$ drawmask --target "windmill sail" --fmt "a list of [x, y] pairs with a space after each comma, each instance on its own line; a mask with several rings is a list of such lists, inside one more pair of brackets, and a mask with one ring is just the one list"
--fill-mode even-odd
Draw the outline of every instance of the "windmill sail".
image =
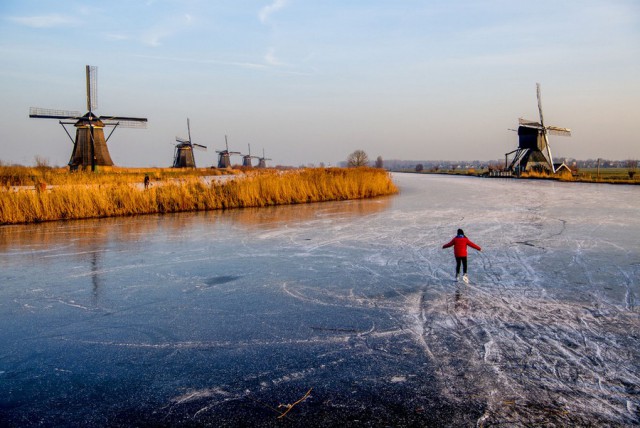
[[71, 111], [55, 109], [49, 109], [34, 107], [30, 107], [29, 118], [64, 119], [70, 120], [73, 119], [77, 119], [82, 116], [82, 113], [78, 111]]
[[97, 93], [97, 67], [88, 65], [86, 67], [86, 74], [87, 96], [87, 110], [90, 112], [98, 108], [97, 100], [98, 102]]

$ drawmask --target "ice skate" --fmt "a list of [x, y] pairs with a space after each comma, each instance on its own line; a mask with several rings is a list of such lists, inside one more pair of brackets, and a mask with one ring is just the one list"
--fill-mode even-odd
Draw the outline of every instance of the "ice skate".
[[469, 280], [467, 274], [464, 274], [462, 278], [464, 282], [468, 284], [469, 282]]

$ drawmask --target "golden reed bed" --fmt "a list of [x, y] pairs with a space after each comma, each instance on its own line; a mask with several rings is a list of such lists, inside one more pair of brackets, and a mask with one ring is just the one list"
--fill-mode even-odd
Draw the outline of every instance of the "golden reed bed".
[[386, 170], [370, 168], [309, 168], [300, 170], [282, 171], [271, 170], [239, 174], [228, 180], [206, 184], [197, 176], [184, 175], [180, 180], [164, 181], [152, 180], [150, 188], [144, 189], [140, 184], [142, 180], [132, 183], [130, 178], [119, 178], [111, 173], [110, 179], [105, 177], [82, 181], [83, 174], [74, 179], [72, 174], [59, 181], [63, 184], [48, 188], [44, 182], [24, 189], [13, 191], [7, 186], [0, 193], [0, 224], [28, 223], [54, 220], [92, 218], [155, 213], [164, 213], [264, 206], [368, 198], [396, 193], [397, 189]]

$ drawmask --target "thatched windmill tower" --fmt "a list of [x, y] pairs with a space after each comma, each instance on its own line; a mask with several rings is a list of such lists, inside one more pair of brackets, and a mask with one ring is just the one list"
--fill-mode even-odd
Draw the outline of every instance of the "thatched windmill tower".
[[252, 156], [251, 153], [250, 144], [248, 144], [248, 155], [243, 155], [243, 161], [242, 165], [245, 167], [252, 167], [252, 163], [251, 159], [254, 158], [258, 158], [258, 159], [260, 158], [256, 156]]
[[[537, 122], [520, 118], [518, 130], [519, 144], [517, 149], [509, 153], [505, 154], [505, 167], [510, 171], [519, 173], [524, 171], [535, 170], [545, 170], [554, 173], [564, 164], [554, 164], [551, 153], [548, 135], [550, 134], [564, 136], [570, 136], [572, 131], [568, 128], [564, 128], [544, 125], [543, 113], [541, 103], [541, 97], [540, 84], [536, 82], [538, 106], [540, 121]], [[508, 156], [515, 153], [514, 157], [510, 165], [507, 168]]]
[[218, 168], [227, 168], [231, 167], [230, 155], [233, 154], [241, 155], [241, 153], [239, 152], [230, 152], [228, 146], [227, 134], [226, 136], [225, 134], [225, 143], [226, 149], [221, 151], [217, 151], [215, 152], [219, 154], [218, 161]]
[[[73, 151], [68, 165], [71, 169], [86, 168], [90, 166], [93, 172], [97, 166], [112, 166], [113, 162], [108, 151], [107, 142], [117, 127], [130, 128], [146, 128], [147, 118], [141, 118], [116, 116], [108, 115], [98, 116], [94, 114], [93, 110], [97, 109], [97, 67], [86, 65], [87, 113], [83, 115], [77, 111], [71, 111], [37, 108], [31, 107], [29, 117], [36, 118], [57, 119], [73, 143]], [[76, 129], [75, 141], [71, 136], [65, 125], [74, 125]], [[104, 127], [114, 127], [105, 139]]]
[[264, 148], [263, 150], [263, 156], [261, 157], [259, 157], [259, 162], [257, 166], [257, 168], [265, 168], [267, 167], [266, 162], [268, 160], [273, 160], [269, 158], [266, 158], [264, 152]]
[[193, 149], [196, 148], [206, 150], [207, 146], [192, 143], [190, 131], [190, 122], [187, 117], [188, 139], [176, 137], [177, 144], [175, 148], [173, 168], [196, 168], [195, 159]]

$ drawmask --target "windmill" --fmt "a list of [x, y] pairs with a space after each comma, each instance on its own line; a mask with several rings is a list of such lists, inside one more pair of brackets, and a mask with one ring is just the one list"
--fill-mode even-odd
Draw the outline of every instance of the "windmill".
[[243, 164], [241, 164], [245, 167], [252, 167], [252, 163], [251, 159], [254, 158], [261, 159], [257, 156], [252, 156], [251, 153], [250, 144], [248, 144], [248, 155], [243, 155]]
[[185, 139], [180, 137], [176, 137], [177, 145], [176, 143], [174, 157], [173, 168], [196, 168], [196, 165], [193, 150], [195, 148], [206, 150], [207, 146], [192, 143], [190, 131], [190, 121], [187, 117], [188, 139]]
[[259, 157], [259, 162], [257, 166], [257, 168], [266, 168], [266, 161], [269, 160], [273, 160], [269, 158], [266, 158], [264, 152], [264, 148], [263, 150], [263, 156], [261, 157]]
[[564, 136], [571, 136], [571, 129], [553, 126], [546, 126], [544, 123], [541, 101], [540, 83], [536, 83], [537, 98], [540, 121], [537, 122], [520, 118], [518, 130], [519, 144], [517, 149], [509, 153], [505, 154], [505, 166], [508, 159], [508, 156], [515, 153], [513, 160], [507, 169], [511, 171], [527, 171], [533, 169], [541, 169], [550, 171], [554, 173], [564, 164], [554, 164], [550, 148], [548, 134]]
[[[73, 149], [69, 163], [70, 169], [75, 170], [80, 167], [85, 168], [90, 167], [93, 172], [97, 166], [112, 166], [113, 162], [108, 151], [107, 142], [117, 127], [128, 128], [146, 128], [147, 118], [114, 116], [110, 115], [97, 116], [93, 110], [97, 109], [97, 67], [86, 65], [87, 113], [83, 115], [79, 112], [31, 107], [29, 117], [34, 118], [57, 119], [73, 143]], [[65, 125], [74, 125], [76, 129], [76, 136], [74, 141]], [[105, 140], [104, 127], [114, 127]]]
[[218, 163], [218, 168], [228, 168], [231, 166], [230, 155], [233, 154], [241, 155], [241, 153], [239, 152], [230, 152], [228, 146], [228, 142], [226, 134], [225, 136], [225, 141], [226, 149], [221, 151], [217, 151], [215, 152], [219, 154]]

